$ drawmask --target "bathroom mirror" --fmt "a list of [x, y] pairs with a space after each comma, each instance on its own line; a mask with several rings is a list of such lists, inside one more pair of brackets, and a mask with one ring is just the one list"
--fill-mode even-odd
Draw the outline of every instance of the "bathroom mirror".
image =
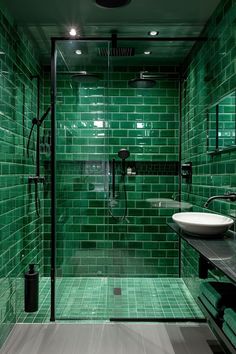
[[236, 90], [228, 94], [221, 98], [219, 102], [213, 105], [208, 107], [207, 114], [208, 129], [207, 136], [207, 147], [209, 153], [214, 154], [221, 153], [225, 151], [236, 149]]

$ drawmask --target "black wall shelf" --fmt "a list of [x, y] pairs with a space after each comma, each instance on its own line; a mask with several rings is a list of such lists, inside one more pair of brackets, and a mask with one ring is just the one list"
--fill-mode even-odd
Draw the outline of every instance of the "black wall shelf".
[[188, 235], [181, 230], [175, 223], [169, 223], [168, 225], [176, 234], [187, 242], [191, 246], [202, 256], [214, 266], [224, 273], [228, 277], [234, 282], [236, 283], [236, 236], [234, 232], [229, 231], [221, 238], [217, 238], [211, 239], [206, 237], [204, 238], [193, 237]]

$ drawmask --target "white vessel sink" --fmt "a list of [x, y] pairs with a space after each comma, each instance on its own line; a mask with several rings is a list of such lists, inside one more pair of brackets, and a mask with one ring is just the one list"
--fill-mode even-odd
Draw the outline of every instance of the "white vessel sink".
[[214, 236], [223, 234], [225, 232], [233, 225], [234, 221], [230, 218], [222, 215], [209, 213], [191, 212], [180, 212], [182, 213], [177, 213], [172, 216], [172, 218], [178, 225], [181, 229], [195, 236]]
[[193, 206], [189, 203], [185, 202], [181, 202], [168, 198], [150, 198], [146, 199], [146, 202], [150, 203], [152, 207], [163, 208], [177, 208], [175, 209], [181, 208], [185, 209], [189, 209]]

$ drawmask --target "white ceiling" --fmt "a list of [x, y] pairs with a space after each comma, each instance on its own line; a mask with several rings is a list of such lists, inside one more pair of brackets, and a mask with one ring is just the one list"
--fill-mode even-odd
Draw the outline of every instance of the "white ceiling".
[[[19, 26], [24, 28], [35, 43], [39, 49], [43, 62], [47, 64], [50, 54], [50, 36], [66, 36], [70, 27], [74, 25], [82, 36], [110, 36], [112, 31], [116, 31], [118, 36], [129, 36], [148, 37], [147, 32], [152, 29], [159, 30], [159, 37], [199, 36], [204, 26], [220, 1], [221, 0], [132, 0], [131, 3], [124, 7], [111, 9], [102, 8], [96, 5], [95, 0], [23, 0], [19, 1], [13, 0], [1, 0], [12, 15]], [[180, 42], [150, 43], [144, 42], [143, 44], [139, 43], [132, 43], [136, 48], [137, 55], [131, 59], [134, 63], [144, 60], [174, 63], [180, 63], [186, 56], [193, 46], [194, 42]], [[142, 54], [144, 49], [151, 49], [152, 55], [148, 58]]]

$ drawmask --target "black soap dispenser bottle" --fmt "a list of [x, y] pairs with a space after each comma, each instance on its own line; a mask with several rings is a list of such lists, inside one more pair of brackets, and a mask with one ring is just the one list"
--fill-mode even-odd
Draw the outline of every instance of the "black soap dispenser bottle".
[[25, 273], [25, 292], [24, 296], [25, 304], [25, 312], [34, 312], [38, 310], [38, 302], [39, 282], [39, 274], [35, 269], [35, 264], [30, 264], [29, 267], [29, 271]]

